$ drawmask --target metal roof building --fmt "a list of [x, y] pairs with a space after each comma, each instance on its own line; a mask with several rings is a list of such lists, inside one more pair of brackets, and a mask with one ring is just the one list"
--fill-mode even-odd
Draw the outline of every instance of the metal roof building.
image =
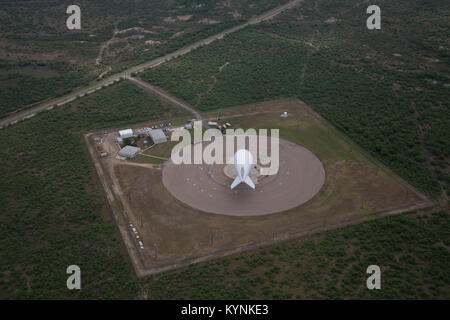
[[157, 129], [155, 130], [151, 130], [149, 133], [149, 135], [152, 140], [155, 144], [163, 143], [167, 142], [167, 138], [163, 131], [161, 129]]
[[119, 131], [119, 134], [122, 139], [124, 139], [129, 138], [133, 136], [133, 130], [131, 129], [125, 129], [127, 130], [123, 130]]
[[141, 149], [137, 147], [130, 146], [126, 146], [119, 151], [119, 156], [125, 157], [128, 158], [134, 158], [137, 154], [141, 152]]

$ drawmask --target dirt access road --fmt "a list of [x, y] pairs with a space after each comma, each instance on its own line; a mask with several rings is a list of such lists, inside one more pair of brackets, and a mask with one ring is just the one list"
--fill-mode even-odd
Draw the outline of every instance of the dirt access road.
[[151, 85], [141, 80], [130, 76], [126, 76], [125, 78], [130, 81], [141, 87], [145, 90], [157, 95], [172, 104], [187, 111], [193, 115], [193, 117], [200, 121], [202, 121], [202, 125], [207, 128], [209, 127], [206, 120], [202, 117], [200, 113], [182, 101], [171, 96], [167, 93], [162, 90]]
[[34, 116], [39, 112], [45, 110], [64, 104], [73, 100], [78, 97], [88, 94], [101, 89], [106, 85], [118, 80], [131, 76], [131, 74], [138, 73], [153, 67], [177, 57], [188, 53], [202, 46], [207, 45], [227, 35], [242, 29], [249, 25], [256, 24], [271, 18], [286, 10], [287, 10], [301, 3], [304, 0], [294, 0], [251, 19], [244, 23], [235, 27], [228, 29], [217, 34], [201, 40], [169, 54], [123, 72], [112, 76], [109, 78], [96, 84], [86, 87], [74, 93], [68, 95], [48, 102], [17, 113], [0, 120], [0, 128], [16, 123], [21, 120]]

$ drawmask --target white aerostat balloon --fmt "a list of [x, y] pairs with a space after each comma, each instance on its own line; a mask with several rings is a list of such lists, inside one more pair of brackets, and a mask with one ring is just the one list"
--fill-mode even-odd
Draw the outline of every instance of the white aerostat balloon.
[[249, 174], [253, 164], [253, 156], [248, 150], [242, 149], [236, 152], [234, 156], [234, 165], [237, 175], [231, 186], [231, 189], [235, 188], [238, 185], [243, 182], [244, 182], [252, 188], [255, 189], [255, 185], [249, 176]]

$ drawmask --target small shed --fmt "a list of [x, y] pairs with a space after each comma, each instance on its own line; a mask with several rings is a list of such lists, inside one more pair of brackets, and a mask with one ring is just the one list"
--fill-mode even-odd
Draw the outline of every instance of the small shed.
[[157, 129], [155, 130], [151, 130], [149, 133], [149, 135], [152, 140], [155, 144], [158, 144], [167, 142], [167, 137], [161, 129]]
[[141, 149], [137, 147], [130, 146], [126, 146], [119, 151], [119, 156], [125, 157], [128, 158], [134, 158], [137, 154], [141, 152]]
[[124, 139], [128, 138], [133, 137], [133, 130], [131, 129], [127, 129], [123, 130], [120, 130], [119, 132], [119, 136], [123, 139]]

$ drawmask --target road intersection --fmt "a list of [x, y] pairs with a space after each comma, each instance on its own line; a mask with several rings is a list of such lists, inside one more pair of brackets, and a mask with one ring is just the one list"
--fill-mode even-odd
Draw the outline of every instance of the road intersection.
[[156, 94], [170, 102], [192, 113], [196, 119], [202, 120], [200, 114], [193, 109], [178, 101], [170, 97], [166, 94], [155, 88], [147, 85], [143, 82], [135, 79], [132, 76], [147, 69], [155, 67], [170, 60], [190, 52], [202, 46], [207, 45], [217, 40], [221, 39], [227, 35], [242, 29], [250, 25], [256, 24], [271, 18], [279, 14], [284, 11], [290, 9], [304, 0], [294, 0], [251, 19], [245, 23], [223, 31], [219, 33], [189, 45], [174, 52], [153, 60], [147, 63], [134, 67], [123, 72], [112, 76], [102, 81], [87, 87], [81, 89], [76, 92], [33, 107], [25, 110], [19, 111], [7, 117], [0, 120], [0, 128], [16, 123], [19, 121], [32, 117], [41, 111], [48, 110], [72, 101], [79, 97], [92, 93], [122, 79], [127, 79]]

